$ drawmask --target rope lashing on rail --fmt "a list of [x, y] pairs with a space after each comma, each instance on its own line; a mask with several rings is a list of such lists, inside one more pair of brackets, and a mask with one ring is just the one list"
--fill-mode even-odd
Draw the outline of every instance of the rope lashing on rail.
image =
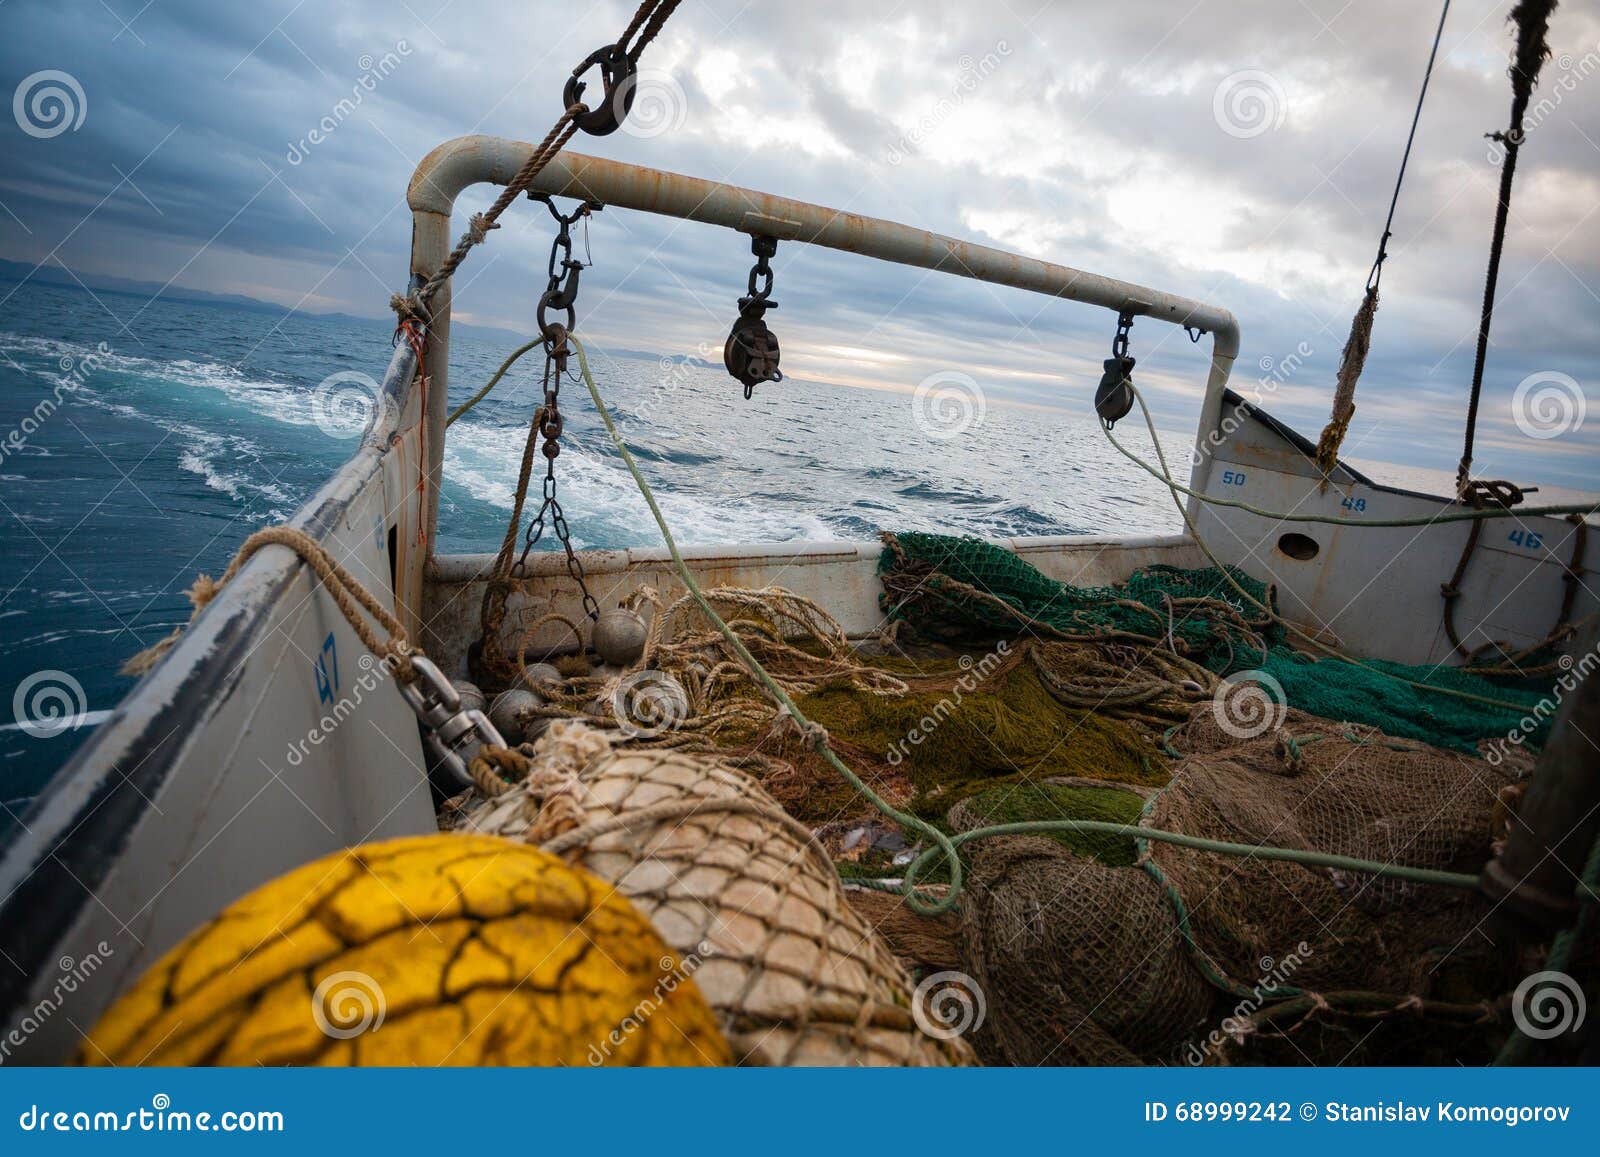
[[[617, 428], [588, 365], [584, 343], [569, 336], [578, 358], [580, 373], [612, 441], [644, 499], [668, 549], [675, 572], [707, 620], [720, 632], [735, 655], [825, 760], [863, 798], [888, 819], [931, 844], [906, 870], [902, 891], [907, 906], [917, 914], [935, 916], [951, 911], [959, 902], [963, 884], [963, 867], [956, 850], [962, 844], [989, 837], [1031, 833], [1080, 832], [1124, 835], [1224, 854], [1248, 856], [1367, 873], [1415, 882], [1469, 889], [1477, 887], [1477, 876], [1390, 864], [1303, 850], [1231, 843], [1132, 825], [1086, 820], [1056, 820], [997, 825], [951, 836], [919, 818], [893, 807], [846, 765], [832, 749], [826, 729], [807, 718], [790, 696], [775, 682], [708, 601], [682, 556], [650, 486]], [[949, 886], [942, 896], [929, 896], [917, 888], [917, 881], [943, 865], [949, 873]]]
[[1379, 294], [1379, 285], [1399, 197], [1451, 1], [1444, 0], [1416, 105], [1375, 260], [1368, 277], [1363, 300], [1354, 317], [1350, 333], [1342, 352], [1330, 418], [1318, 440], [1316, 462], [1322, 477], [1321, 487], [1325, 490], [1338, 461], [1338, 454], [1355, 410], [1355, 392], [1369, 349]]
[[[441, 285], [449, 279], [474, 247], [484, 242], [506, 209], [516, 200], [580, 129], [597, 134], [613, 131], [627, 114], [636, 88], [635, 69], [642, 51], [657, 35], [682, 0], [643, 0], [619, 40], [593, 53], [575, 69], [564, 90], [565, 109], [552, 128], [486, 211], [472, 216], [465, 232], [439, 268], [418, 288], [407, 294], [393, 294], [389, 303], [401, 323], [431, 324], [430, 303]], [[605, 85], [604, 97], [593, 110], [579, 99], [585, 88], [579, 77], [592, 66], [600, 67]]]
[[1508, 72], [1513, 86], [1509, 125], [1505, 131], [1489, 134], [1490, 138], [1503, 146], [1504, 152], [1476, 346], [1474, 369], [1469, 398], [1462, 455], [1457, 472], [1457, 490], [1464, 492], [1470, 479], [1476, 425], [1500, 263], [1503, 249], [1517, 158], [1525, 136], [1523, 122], [1529, 100], [1543, 65], [1551, 53], [1546, 37], [1551, 14], [1557, 6], [1556, 0], [1519, 0], [1508, 18], [1517, 29], [1517, 43]]
[[[201, 573], [187, 593], [193, 606], [190, 625], [261, 548], [272, 544], [284, 546], [295, 552], [313, 571], [364, 645], [404, 681], [413, 677], [411, 659], [415, 652], [400, 621], [316, 540], [302, 530], [284, 525], [257, 530], [242, 544], [222, 576], [215, 580]], [[121, 669], [124, 675], [142, 675], [151, 669], [181, 637], [187, 626], [180, 626], [162, 640], [131, 657]], [[361, 612], [364, 608], [388, 636], [382, 639]]]

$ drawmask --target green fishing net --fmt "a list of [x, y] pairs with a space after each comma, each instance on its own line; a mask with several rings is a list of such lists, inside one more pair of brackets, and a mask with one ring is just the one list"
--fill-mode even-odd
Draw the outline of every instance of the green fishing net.
[[[887, 534], [878, 572], [884, 587], [880, 605], [890, 618], [906, 622], [928, 639], [965, 640], [1025, 633], [1043, 638], [1118, 641], [1170, 647], [1220, 675], [1255, 677], [1287, 705], [1326, 719], [1376, 726], [1387, 734], [1471, 752], [1479, 740], [1504, 736], [1515, 730], [1527, 746], [1538, 747], [1549, 728], [1548, 712], [1534, 711], [1549, 689], [1526, 681], [1515, 685], [1490, 681], [1455, 668], [1310, 657], [1287, 646], [1283, 625], [1238, 593], [1221, 570], [1147, 566], [1115, 586], [1078, 587], [1049, 578], [1010, 550], [977, 539], [920, 533]], [[1259, 604], [1276, 607], [1273, 589], [1235, 568], [1226, 571]], [[1438, 688], [1480, 697], [1468, 699], [1427, 688]]]

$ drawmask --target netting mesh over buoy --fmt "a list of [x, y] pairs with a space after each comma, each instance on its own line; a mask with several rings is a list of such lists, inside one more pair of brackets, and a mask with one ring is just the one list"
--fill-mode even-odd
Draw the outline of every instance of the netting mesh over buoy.
[[[666, 751], [608, 752], [594, 747], [597, 733], [576, 725], [555, 724], [535, 747], [534, 771], [523, 785], [468, 807], [454, 823], [462, 830], [536, 839], [615, 885], [687, 962], [721, 1024], [737, 1062], [764, 1065], [946, 1065], [970, 1062], [967, 1045], [926, 1034], [913, 1014], [911, 981], [860, 915], [849, 906], [833, 866], [812, 836], [743, 773], [711, 759]], [[551, 803], [561, 796], [578, 802], [582, 822], [561, 819]], [[565, 785], [558, 783], [560, 768], [572, 769]]]

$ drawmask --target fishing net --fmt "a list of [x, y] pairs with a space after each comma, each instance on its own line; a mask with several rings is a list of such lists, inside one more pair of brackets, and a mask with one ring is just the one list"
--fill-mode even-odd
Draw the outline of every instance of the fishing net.
[[970, 1062], [970, 1051], [960, 1040], [937, 1040], [923, 1031], [912, 1011], [912, 984], [899, 963], [847, 901], [834, 867], [812, 836], [748, 777], [716, 760], [674, 752], [614, 752], [604, 735], [578, 725], [556, 724], [530, 749], [533, 764], [522, 782], [468, 808], [454, 820], [457, 829], [525, 839], [563, 856], [616, 885], [675, 951], [714, 1011], [738, 1063], [761, 1065], [950, 1065]]
[[[1396, 1028], [1377, 1035], [1378, 1022], [1425, 1023], [1446, 1060], [1484, 1055], [1485, 1026], [1496, 1020], [1488, 1002], [1509, 988], [1518, 974], [1485, 937], [1473, 935], [1488, 907], [1478, 894], [1357, 872], [1221, 854], [1149, 840], [1137, 867], [1112, 867], [1117, 859], [1031, 835], [970, 843], [972, 871], [962, 918], [963, 957], [989, 998], [991, 1028], [976, 1041], [985, 1060], [1012, 1063], [1130, 1063], [1249, 1059], [1251, 1049], [1279, 1035], [1254, 1015], [1299, 998], [1296, 1024], [1311, 1017], [1326, 1029], [1341, 1017], [1355, 1017], [1378, 1059], [1420, 1059], [1418, 1042]], [[1510, 775], [1482, 760], [1290, 711], [1278, 730], [1242, 741], [1227, 731], [1215, 711], [1203, 706], [1170, 739], [1183, 756], [1170, 782], [1144, 805], [1145, 827], [1232, 842], [1307, 850], [1391, 864], [1471, 872], [1489, 858], [1492, 818]], [[957, 827], [994, 819], [1094, 818], [1088, 799], [1059, 795], [988, 802], [981, 796], [950, 817]], [[1298, 1063], [1341, 1060], [1360, 1041], [1332, 1031], [1307, 1033]]]
[[1235, 568], [1186, 570], [1162, 565], [1139, 568], [1123, 585], [1080, 588], [1048, 578], [1009, 550], [980, 540], [918, 533], [887, 534], [880, 564], [884, 611], [927, 637], [968, 640], [1022, 632], [1039, 638], [1115, 641], [1141, 646], [1152, 659], [1158, 646], [1218, 675], [1248, 673], [1273, 689], [1277, 701], [1324, 718], [1367, 725], [1390, 734], [1472, 753], [1478, 741], [1516, 731], [1535, 748], [1549, 730], [1549, 712], [1535, 710], [1549, 687], [1487, 679], [1455, 668], [1311, 658], [1286, 646], [1282, 623], [1255, 605], [1275, 607], [1274, 590]]
[[[1218, 568], [1188, 570], [1162, 565], [1144, 567], [1119, 586], [1078, 587], [1049, 578], [1008, 549], [978, 539], [913, 532], [885, 534], [878, 574], [885, 590], [880, 603], [890, 618], [909, 622], [929, 638], [967, 638], [1026, 632], [1043, 638], [1124, 640], [1148, 644], [1170, 642], [1200, 662], [1230, 655], [1236, 645], [1260, 653], [1263, 637], [1275, 642], [1282, 634], [1273, 619], [1241, 600]], [[1261, 601], [1267, 602], [1268, 588], [1231, 567], [1228, 574]]]

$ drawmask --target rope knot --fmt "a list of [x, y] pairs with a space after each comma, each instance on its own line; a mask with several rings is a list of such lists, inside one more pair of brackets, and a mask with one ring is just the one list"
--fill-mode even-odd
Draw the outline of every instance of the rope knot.
[[409, 322], [419, 322], [425, 325], [431, 324], [431, 318], [421, 298], [415, 291], [404, 295], [397, 293], [391, 295], [390, 307], [396, 314], [401, 324]]
[[500, 224], [483, 213], [476, 213], [469, 219], [468, 232], [472, 245], [482, 244], [490, 230], [500, 228]]
[[802, 724], [796, 723], [803, 738], [813, 747], [819, 749], [827, 746], [829, 739], [829, 733], [825, 727], [815, 721], [807, 720]]

